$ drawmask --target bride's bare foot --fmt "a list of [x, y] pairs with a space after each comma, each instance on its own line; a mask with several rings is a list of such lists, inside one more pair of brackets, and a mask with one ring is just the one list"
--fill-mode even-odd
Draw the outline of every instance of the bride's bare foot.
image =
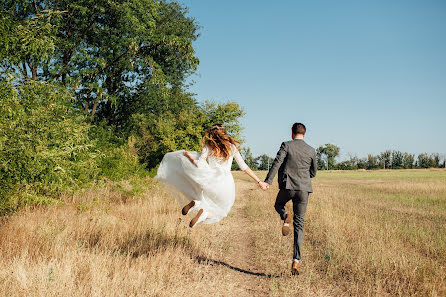
[[196, 224], [203, 212], [203, 209], [200, 209], [197, 214], [190, 222], [190, 224], [189, 224], [191, 228]]
[[183, 207], [182, 212], [183, 215], [187, 215], [187, 214], [191, 208], [195, 206], [195, 202], [193, 199], [192, 201]]

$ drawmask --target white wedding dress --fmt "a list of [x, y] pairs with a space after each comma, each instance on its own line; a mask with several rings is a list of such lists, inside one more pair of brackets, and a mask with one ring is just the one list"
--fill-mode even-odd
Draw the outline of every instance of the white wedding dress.
[[[196, 214], [200, 209], [204, 210], [197, 223], [201, 223], [208, 224], [217, 222], [227, 216], [235, 200], [235, 187], [233, 177], [231, 173], [231, 166], [234, 158], [242, 171], [248, 167], [241, 156], [235, 145], [231, 145], [231, 154], [228, 160], [214, 157], [209, 148], [205, 146], [200, 155], [196, 152], [189, 152], [195, 160], [193, 165], [188, 158], [183, 155], [184, 150], [176, 151], [167, 153], [163, 158], [158, 169], [155, 179], [162, 183], [179, 202], [182, 207], [191, 201], [195, 199], [195, 205], [190, 211]], [[205, 162], [208, 158], [209, 163]]]

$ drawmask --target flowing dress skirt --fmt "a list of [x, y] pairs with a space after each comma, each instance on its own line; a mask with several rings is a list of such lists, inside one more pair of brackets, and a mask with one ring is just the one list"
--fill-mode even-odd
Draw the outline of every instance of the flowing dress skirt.
[[[207, 224], [218, 222], [223, 218], [227, 216], [235, 200], [235, 187], [233, 177], [230, 171], [220, 166], [211, 167], [206, 161], [204, 166], [197, 167], [193, 164], [183, 155], [184, 150], [180, 150], [165, 154], [159, 167], [155, 179], [165, 186], [169, 193], [175, 197], [182, 207], [194, 199], [197, 203], [190, 211], [195, 213], [202, 209], [204, 210], [202, 223]], [[189, 152], [193, 158], [198, 159], [199, 155], [197, 152]]]

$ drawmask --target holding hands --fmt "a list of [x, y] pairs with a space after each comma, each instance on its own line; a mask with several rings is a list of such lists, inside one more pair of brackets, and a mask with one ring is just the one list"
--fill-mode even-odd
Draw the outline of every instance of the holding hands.
[[269, 184], [265, 182], [259, 181], [258, 184], [260, 188], [264, 191], [267, 191], [265, 190], [269, 189], [270, 184], [269, 186]]

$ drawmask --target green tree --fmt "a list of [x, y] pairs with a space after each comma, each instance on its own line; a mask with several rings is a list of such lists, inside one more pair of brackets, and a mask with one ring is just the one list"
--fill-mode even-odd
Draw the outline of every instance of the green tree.
[[430, 167], [435, 168], [439, 168], [440, 166], [440, 158], [438, 153], [433, 153], [435, 154], [431, 154], [430, 159]]
[[405, 152], [403, 156], [403, 168], [407, 169], [412, 168], [413, 168], [414, 164], [414, 155], [409, 153]]
[[379, 168], [379, 162], [378, 157], [375, 156], [371, 154], [368, 154], [367, 161], [367, 169], [369, 170]]
[[132, 118], [131, 131], [136, 138], [135, 145], [142, 162], [149, 168], [153, 168], [158, 165], [165, 153], [171, 151], [183, 149], [188, 150], [201, 151], [202, 136], [207, 129], [217, 122], [226, 126], [229, 134], [237, 139], [242, 130], [238, 123], [239, 119], [244, 113], [238, 104], [232, 103], [210, 103], [203, 105], [195, 105], [193, 98], [185, 96], [180, 100], [178, 100], [178, 94], [171, 92], [164, 96], [162, 101], [156, 100], [149, 101], [151, 104], [142, 109], [140, 113], [135, 113]]
[[326, 164], [328, 168], [326, 169], [334, 169], [336, 164], [335, 159], [339, 154], [340, 150], [341, 149], [337, 146], [333, 144], [325, 144], [325, 146], [320, 146], [317, 150], [317, 155], [318, 153], [321, 157], [325, 156], [327, 162]]
[[390, 150], [386, 150], [385, 152], [380, 153], [380, 155], [378, 157], [379, 163], [381, 168], [387, 169], [390, 168], [391, 164], [391, 152]]
[[22, 78], [29, 78], [36, 80], [38, 76], [38, 70], [44, 68], [49, 62], [55, 53], [56, 47], [56, 35], [57, 29], [53, 22], [61, 19], [62, 12], [55, 10], [44, 10], [35, 15], [33, 1], [3, 1], [0, 7], [0, 73], [5, 79], [5, 74], [10, 73], [15, 73], [15, 76]]
[[359, 158], [357, 161], [357, 168], [360, 169], [367, 169], [368, 167], [368, 158]]
[[223, 104], [207, 100], [200, 106], [208, 120], [204, 123], [205, 129], [215, 124], [219, 123], [224, 125], [228, 133], [229, 134], [241, 143], [243, 143], [242, 132], [243, 129], [239, 122], [241, 118], [245, 115], [243, 108], [238, 104], [234, 102], [227, 102]]
[[355, 166], [352, 162], [352, 160], [346, 160], [341, 162], [340, 162], [336, 164], [336, 169], [339, 170], [352, 170], [357, 169], [356, 164]]
[[269, 155], [264, 154], [256, 158], [256, 162], [258, 165], [258, 170], [269, 170], [274, 160], [274, 158], [267, 156]]
[[322, 147], [321, 145], [320, 147], [316, 149], [316, 154], [318, 170], [325, 170], [326, 168], [326, 164], [324, 158], [323, 160]]
[[76, 107], [90, 114], [91, 119], [98, 114], [98, 120], [103, 119], [118, 128], [123, 125], [122, 120], [127, 120], [124, 106], [133, 104], [134, 96], [143, 84], [149, 81], [165, 89], [183, 89], [186, 76], [195, 71], [199, 61], [195, 56], [192, 43], [198, 36], [198, 26], [193, 18], [186, 16], [187, 10], [176, 2], [145, 0], [132, 0], [124, 2], [116, 0], [104, 1], [83, 0], [29, 1], [8, 0], [1, 3], [1, 18], [2, 48], [3, 70], [9, 72], [14, 71], [23, 77], [49, 81], [60, 81], [76, 93]]
[[404, 160], [404, 155], [402, 152], [393, 150], [391, 154], [391, 167], [394, 169], [398, 169], [403, 168]]
[[257, 170], [257, 162], [256, 158], [253, 157], [251, 150], [249, 147], [243, 147], [241, 150], [241, 154], [246, 164], [253, 170]]
[[71, 108], [72, 95], [65, 88], [58, 85], [28, 80], [16, 86], [2, 79], [0, 83], [0, 148], [0, 213], [13, 210], [22, 205], [32, 203], [46, 203], [60, 194], [64, 190], [73, 189], [96, 178], [100, 172], [99, 162], [102, 155], [96, 148], [95, 141], [89, 138], [88, 133], [90, 126], [85, 123], [83, 115]]
[[433, 162], [431, 157], [426, 153], [422, 153], [418, 155], [417, 162], [418, 167], [423, 168], [428, 168], [432, 167]]

